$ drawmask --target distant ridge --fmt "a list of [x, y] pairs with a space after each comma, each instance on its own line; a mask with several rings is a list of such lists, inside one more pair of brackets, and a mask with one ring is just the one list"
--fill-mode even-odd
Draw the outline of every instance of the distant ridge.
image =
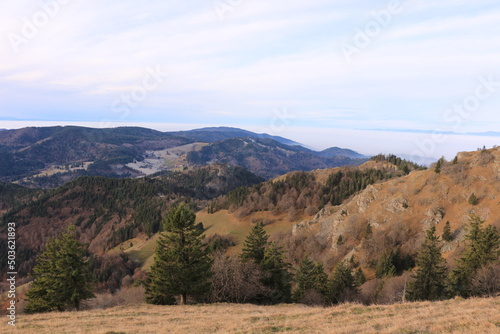
[[346, 165], [357, 165], [364, 162], [363, 156], [351, 150], [334, 148], [319, 152], [308, 149], [301, 144], [283, 137], [255, 133], [242, 129], [227, 127], [215, 127], [173, 132], [165, 132], [139, 127], [124, 127], [100, 129], [75, 126], [56, 126], [52, 127], [31, 127], [14, 130], [0, 131], [0, 182], [16, 182], [27, 187], [51, 188], [59, 186], [80, 176], [101, 176], [119, 178], [140, 177], [164, 171], [175, 171], [219, 163], [225, 163], [232, 166], [241, 166], [262, 177], [272, 178], [294, 170], [308, 171], [313, 169], [334, 167]]
[[249, 131], [237, 128], [220, 126], [222, 127], [209, 127], [185, 131], [169, 132], [169, 133], [174, 135], [190, 137], [203, 142], [209, 142], [209, 143], [226, 139], [237, 138], [239, 137], [244, 138], [265, 138], [272, 139], [283, 144], [295, 146], [304, 146], [299, 143], [289, 139], [278, 136], [275, 136], [263, 133], [259, 134]]

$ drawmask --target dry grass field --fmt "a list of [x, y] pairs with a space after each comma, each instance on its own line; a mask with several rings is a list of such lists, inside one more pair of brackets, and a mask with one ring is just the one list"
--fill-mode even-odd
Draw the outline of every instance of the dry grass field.
[[500, 297], [487, 299], [457, 299], [434, 303], [428, 302], [366, 306], [355, 304], [346, 304], [330, 308], [310, 307], [295, 305], [262, 306], [225, 304], [185, 306], [155, 306], [143, 304], [118, 307], [104, 310], [28, 315], [19, 315], [16, 330], [9, 329], [4, 320], [0, 333], [95, 333], [99, 334], [146, 333], [305, 333], [397, 333], [405, 334], [444, 333], [500, 333]]

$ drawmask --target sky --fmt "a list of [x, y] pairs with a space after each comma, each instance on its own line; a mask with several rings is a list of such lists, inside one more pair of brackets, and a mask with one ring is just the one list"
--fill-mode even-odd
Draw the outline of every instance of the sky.
[[233, 126], [290, 138], [316, 149], [338, 146], [352, 148], [366, 154], [393, 153], [437, 158], [443, 155], [451, 158], [456, 152], [500, 144], [500, 5], [497, 0], [386, 1], [370, 0], [211, 0], [207, 1], [51, 0], [17, 0], [2, 4], [0, 15], [0, 128], [69, 124], [111, 127], [122, 125], [138, 125], [164, 130], [186, 129], [207, 126]]

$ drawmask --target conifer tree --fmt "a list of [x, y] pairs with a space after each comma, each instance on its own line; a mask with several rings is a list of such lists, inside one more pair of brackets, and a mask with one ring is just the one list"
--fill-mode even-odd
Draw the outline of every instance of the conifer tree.
[[435, 173], [439, 174], [441, 171], [441, 169], [443, 165], [445, 160], [444, 161], [444, 157], [440, 158], [436, 163], [436, 164], [434, 168]]
[[241, 255], [241, 259], [244, 261], [252, 260], [260, 265], [264, 259], [265, 250], [268, 244], [268, 239], [269, 237], [264, 230], [262, 222], [257, 222], [259, 223], [255, 224], [248, 236], [246, 237]]
[[451, 231], [450, 223], [451, 222], [447, 221], [443, 229], [442, 240], [447, 241], [449, 241], [448, 242], [453, 240], [453, 235]]
[[305, 257], [301, 262], [294, 278], [296, 283], [296, 287], [293, 293], [292, 299], [296, 302], [300, 302], [304, 296], [306, 291], [312, 289], [317, 291], [322, 294], [325, 294], [327, 287], [328, 277], [324, 270], [323, 265], [319, 263], [316, 263], [307, 257]]
[[354, 276], [352, 274], [352, 269], [351, 265], [347, 261], [343, 261], [336, 266], [332, 275], [332, 277], [329, 281], [328, 286], [328, 298], [331, 303], [336, 304], [343, 301], [345, 298], [347, 293], [357, 293], [357, 288], [355, 282]]
[[291, 301], [291, 275], [289, 271], [290, 265], [289, 263], [285, 262], [282, 250], [272, 241], [265, 250], [264, 257], [261, 267], [266, 274], [262, 281], [263, 284], [271, 290], [270, 303], [286, 303]]
[[200, 295], [208, 291], [210, 286], [209, 282], [211, 261], [202, 245], [203, 231], [199, 229], [195, 223], [195, 213], [184, 204], [174, 207], [168, 214], [163, 222], [163, 228], [165, 232], [161, 234], [158, 240], [154, 263], [146, 283], [146, 301], [155, 304], [172, 304], [174, 295], [180, 295], [180, 305], [186, 304], [188, 295]]
[[434, 226], [426, 231], [426, 237], [418, 256], [416, 262], [417, 267], [416, 272], [412, 275], [413, 281], [409, 283], [408, 292], [408, 298], [412, 300], [439, 300], [444, 298], [446, 285], [446, 274], [447, 270], [445, 261], [441, 254], [439, 242], [439, 238], [435, 234], [436, 230]]
[[362, 285], [366, 282], [366, 278], [361, 268], [357, 268], [359, 269], [355, 272], [354, 279], [354, 281], [356, 286], [360, 286]]
[[369, 222], [366, 227], [365, 234], [365, 239], [367, 239], [371, 238], [373, 234], [373, 230], [371, 225]]
[[475, 194], [476, 193], [472, 193], [468, 199], [468, 203], [472, 205], [476, 205], [479, 204], [479, 200]]
[[449, 279], [449, 289], [451, 296], [459, 295], [463, 297], [467, 297], [471, 295], [471, 280], [480, 268], [494, 261], [498, 261], [500, 254], [500, 235], [494, 226], [482, 227], [484, 220], [474, 214], [469, 217], [470, 226], [468, 235], [466, 237], [466, 242], [465, 251], [462, 257], [458, 261], [458, 268], [451, 273]]
[[394, 253], [392, 250], [388, 253], [386, 253], [378, 260], [376, 268], [376, 277], [379, 278], [392, 277], [396, 275], [397, 270], [394, 264]]
[[92, 280], [86, 259], [87, 254], [84, 244], [80, 243], [77, 238], [75, 226], [70, 226], [62, 235], [49, 241], [42, 252], [37, 258], [37, 263], [32, 272], [33, 282], [27, 294], [27, 304], [25, 310], [26, 313], [46, 312], [55, 310], [62, 311], [72, 308], [80, 309], [81, 301], [90, 298], [94, 298], [91, 283]]

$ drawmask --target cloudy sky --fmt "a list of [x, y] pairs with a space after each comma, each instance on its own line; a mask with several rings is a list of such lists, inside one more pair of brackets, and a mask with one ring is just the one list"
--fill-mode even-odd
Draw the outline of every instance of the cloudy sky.
[[290, 137], [315, 148], [334, 146], [350, 147], [366, 153], [389, 152], [430, 156], [451, 155], [457, 150], [475, 149], [479, 145], [500, 144], [500, 135], [478, 136], [470, 133], [500, 131], [500, 5], [497, 0], [410, 0], [404, 1], [354, 0], [213, 0], [204, 1], [54, 0], [17, 0], [4, 3], [0, 15], [0, 128], [12, 128], [26, 125], [79, 124], [110, 126], [132, 123], [166, 130], [211, 125], [233, 126]]

